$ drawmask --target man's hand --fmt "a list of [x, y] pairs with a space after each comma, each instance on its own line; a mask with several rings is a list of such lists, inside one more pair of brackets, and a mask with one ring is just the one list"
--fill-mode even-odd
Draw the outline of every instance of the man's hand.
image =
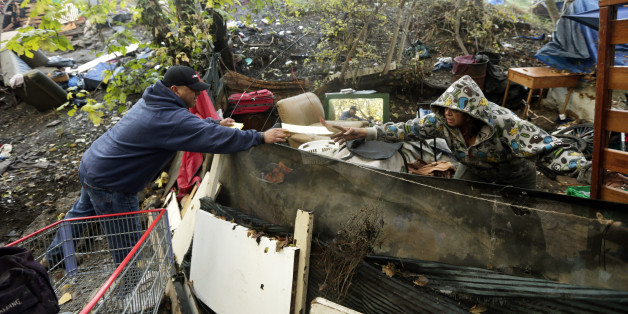
[[234, 125], [235, 121], [234, 119], [230, 118], [226, 118], [222, 120], [218, 123], [222, 126], [229, 127]]
[[264, 143], [268, 144], [280, 142], [285, 142], [287, 137], [290, 135], [286, 131], [286, 130], [279, 128], [273, 128], [275, 129], [270, 129], [264, 132]]
[[343, 130], [342, 131], [335, 134], [330, 137], [336, 142], [338, 142], [341, 144], [345, 143], [347, 141], [366, 137], [367, 133], [365, 128], [345, 128], [337, 127], [336, 125], [336, 128], [340, 128]]

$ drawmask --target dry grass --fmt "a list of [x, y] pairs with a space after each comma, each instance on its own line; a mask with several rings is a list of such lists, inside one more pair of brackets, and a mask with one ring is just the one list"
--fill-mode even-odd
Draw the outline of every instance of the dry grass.
[[381, 245], [382, 241], [380, 236], [383, 225], [382, 211], [378, 208], [369, 208], [365, 206], [357, 212], [351, 219], [346, 222], [338, 233], [335, 239], [324, 249], [322, 254], [325, 273], [325, 281], [320, 290], [326, 290], [330, 298], [334, 299], [338, 302], [342, 302], [348, 291], [356, 268], [364, 257], [373, 252], [373, 248]]

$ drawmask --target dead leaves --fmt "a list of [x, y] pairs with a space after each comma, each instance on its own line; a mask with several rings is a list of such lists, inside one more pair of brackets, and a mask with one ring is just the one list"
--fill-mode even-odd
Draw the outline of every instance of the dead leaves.
[[[285, 247], [290, 246], [294, 246], [293, 241], [295, 240], [291, 237], [273, 237], [276, 243], [275, 252], [279, 252]], [[246, 236], [257, 240], [258, 245], [259, 244], [262, 236], [266, 235], [266, 233], [262, 231], [252, 230], [254, 229], [249, 229]], [[268, 253], [268, 247], [267, 246], [263, 252]]]
[[65, 293], [60, 299], [59, 297], [58, 304], [61, 305], [62, 305], [72, 300], [72, 297], [70, 293]]
[[386, 265], [382, 266], [382, 272], [388, 276], [388, 277], [392, 277], [396, 275], [399, 275], [406, 278], [409, 277], [417, 277], [413, 282], [414, 285], [421, 286], [421, 287], [425, 286], [429, 283], [429, 279], [426, 276], [422, 275], [418, 275], [408, 274], [404, 272], [401, 270], [397, 269], [395, 264], [391, 262], [390, 262]]
[[382, 267], [382, 272], [387, 275], [387, 276], [392, 277], [395, 275], [396, 269], [395, 265], [392, 263], [388, 263], [387, 265], [383, 266]]
[[247, 237], [254, 238], [252, 239], [257, 239], [266, 233], [262, 232], [264, 231], [259, 231], [251, 229], [249, 229], [247, 233]]
[[426, 286], [429, 281], [429, 279], [423, 275], [419, 275], [417, 279], [413, 281], [414, 284], [420, 286]]
[[283, 248], [292, 244], [292, 242], [293, 242], [291, 237], [286, 237], [284, 238], [276, 238], [276, 252], [280, 252]]
[[486, 306], [479, 304], [474, 306], [470, 309], [471, 314], [472, 313], [477, 314], [486, 312], [488, 310]]

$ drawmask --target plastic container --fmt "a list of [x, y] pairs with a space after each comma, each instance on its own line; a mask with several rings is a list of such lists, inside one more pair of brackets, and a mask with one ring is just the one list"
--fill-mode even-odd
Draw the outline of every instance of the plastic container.
[[569, 186], [566, 191], [566, 195], [579, 197], [584, 198], [590, 198], [590, 186]]
[[305, 143], [300, 145], [298, 149], [331, 157], [339, 150], [339, 144], [332, 140], [316, 140], [318, 141], [313, 141]]
[[452, 72], [453, 73], [452, 82], [454, 82], [466, 75], [471, 76], [476, 83], [477, 83], [481, 90], [484, 90], [484, 86], [488, 61], [488, 57], [482, 57], [485, 59], [480, 62], [474, 63], [474, 58], [469, 58], [469, 56], [459, 56], [454, 58], [453, 63], [454, 64]]

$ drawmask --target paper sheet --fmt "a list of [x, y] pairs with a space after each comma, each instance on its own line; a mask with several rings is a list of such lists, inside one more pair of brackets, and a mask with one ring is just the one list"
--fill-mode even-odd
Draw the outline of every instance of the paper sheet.
[[330, 131], [325, 127], [323, 126], [310, 126], [294, 125], [290, 124], [282, 123], [282, 128], [292, 133], [317, 134], [315, 135], [330, 135], [334, 133]]
[[231, 126], [229, 127], [233, 128], [236, 128], [241, 130], [243, 127], [243, 123], [233, 122], [235, 123]]

